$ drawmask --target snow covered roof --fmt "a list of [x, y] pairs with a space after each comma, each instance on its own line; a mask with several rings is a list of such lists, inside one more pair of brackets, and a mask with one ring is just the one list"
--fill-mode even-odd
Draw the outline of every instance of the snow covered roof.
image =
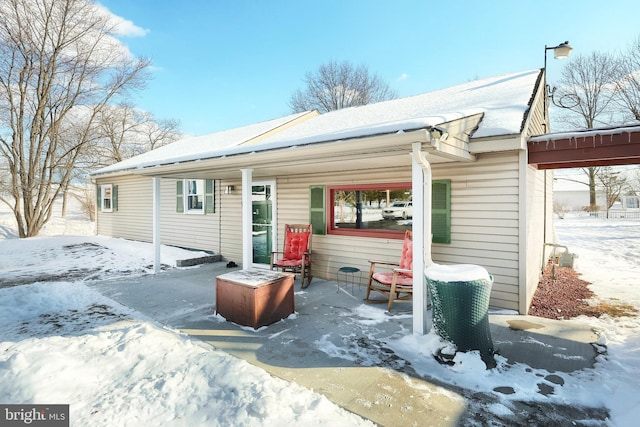
[[204, 135], [184, 138], [169, 144], [133, 157], [101, 169], [96, 172], [97, 174], [129, 169], [190, 159], [207, 158], [212, 153], [227, 148], [236, 146], [251, 141], [310, 113], [304, 112], [246, 126]]
[[[150, 166], [271, 150], [282, 148], [385, 134], [391, 134], [427, 128], [482, 113], [483, 119], [472, 137], [484, 137], [520, 134], [540, 73], [538, 69], [472, 81], [459, 85], [419, 95], [356, 107], [346, 108], [315, 116], [276, 133], [256, 143], [248, 143], [250, 131], [262, 124], [248, 126], [194, 138], [185, 139], [99, 170], [94, 175]], [[264, 123], [264, 125], [286, 119], [291, 120], [292, 116]]]
[[473, 137], [479, 137], [516, 134], [520, 132], [534, 89], [540, 70], [505, 75], [474, 81], [444, 89], [410, 97], [333, 111], [316, 117], [269, 138], [264, 143], [272, 143], [278, 141], [296, 141], [302, 143], [326, 141], [421, 129], [481, 113], [485, 115]]
[[552, 142], [560, 139], [564, 139], [596, 137], [601, 138], [609, 136], [617, 135], [624, 132], [630, 143], [632, 134], [640, 132], [640, 123], [638, 124], [632, 124], [625, 126], [618, 126], [599, 128], [587, 129], [550, 133], [529, 138], [529, 142]]

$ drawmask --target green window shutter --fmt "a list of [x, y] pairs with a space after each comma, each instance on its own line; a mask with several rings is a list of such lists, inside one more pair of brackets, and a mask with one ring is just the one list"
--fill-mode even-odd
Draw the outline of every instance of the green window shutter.
[[112, 185], [112, 209], [114, 212], [118, 210], [118, 186], [116, 185]]
[[214, 186], [215, 181], [208, 178], [205, 182], [205, 213], [215, 213], [215, 197], [214, 193], [215, 185]]
[[325, 203], [326, 199], [325, 194], [325, 186], [310, 186], [310, 222], [312, 226], [313, 234], [324, 235], [326, 234], [326, 220]]
[[450, 202], [451, 196], [451, 180], [434, 180], [432, 183], [432, 225], [433, 243], [451, 243], [451, 206]]
[[181, 213], [185, 212], [184, 211], [184, 202], [183, 187], [183, 183], [182, 179], [177, 181], [176, 192], [176, 212]]
[[101, 185], [97, 184], [96, 187], [96, 197], [97, 195], [96, 204], [97, 210], [100, 211], [102, 210], [101, 190]]

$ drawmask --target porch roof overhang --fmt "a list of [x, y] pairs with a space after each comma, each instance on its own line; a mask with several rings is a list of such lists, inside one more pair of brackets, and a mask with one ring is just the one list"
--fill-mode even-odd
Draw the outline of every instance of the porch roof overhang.
[[378, 167], [382, 169], [401, 166], [409, 166], [411, 162], [412, 143], [421, 142], [424, 151], [434, 154], [430, 158], [433, 163], [452, 162], [475, 162], [475, 156], [470, 150], [469, 137], [482, 118], [481, 113], [437, 125], [437, 127], [447, 131], [448, 137], [433, 141], [430, 134], [431, 127], [353, 138], [320, 141], [309, 144], [296, 144], [296, 141], [265, 149], [257, 145], [246, 145], [219, 151], [217, 155], [209, 158], [171, 162], [140, 167], [91, 176], [97, 178], [126, 174], [168, 178], [199, 178], [238, 179], [242, 168], [253, 168], [255, 178], [287, 174], [292, 175], [319, 172], [335, 172], [347, 170], [355, 171]]
[[528, 163], [538, 169], [553, 169], [640, 164], [640, 125], [610, 128], [593, 129], [582, 131], [542, 135], [530, 138], [528, 142]]

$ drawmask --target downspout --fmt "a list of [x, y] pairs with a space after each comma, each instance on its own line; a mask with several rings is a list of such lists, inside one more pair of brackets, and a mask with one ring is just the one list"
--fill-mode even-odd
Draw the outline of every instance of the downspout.
[[160, 178], [154, 176], [152, 179], [152, 191], [153, 195], [152, 200], [153, 209], [152, 230], [152, 237], [154, 249], [154, 274], [160, 272], [161, 266], [161, 246], [160, 223], [160, 182]]
[[413, 142], [412, 147], [412, 189], [414, 210], [417, 206], [423, 209], [417, 209], [418, 215], [414, 215], [412, 228], [414, 237], [413, 242], [413, 248], [414, 254], [422, 254], [422, 256], [414, 256], [413, 265], [414, 290], [413, 297], [413, 334], [425, 335], [429, 329], [427, 311], [428, 305], [427, 300], [428, 296], [424, 269], [434, 263], [431, 258], [432, 232], [431, 216], [432, 204], [432, 176], [431, 167], [426, 157], [427, 153], [422, 152], [422, 142]]
[[242, 175], [242, 235], [243, 271], [251, 268], [253, 264], [252, 222], [252, 183], [253, 179], [252, 177], [253, 169], [241, 169]]
[[[218, 180], [218, 195], [217, 200], [219, 204], [218, 225], [218, 256], [222, 256], [222, 220], [223, 216], [222, 187], [222, 180]], [[215, 191], [215, 184], [214, 189]]]
[[544, 184], [543, 199], [543, 240], [542, 255], [541, 270], [541, 274], [544, 274], [545, 267], [546, 263], [545, 260], [547, 233], [547, 169], [544, 172], [544, 181], [543, 186]]

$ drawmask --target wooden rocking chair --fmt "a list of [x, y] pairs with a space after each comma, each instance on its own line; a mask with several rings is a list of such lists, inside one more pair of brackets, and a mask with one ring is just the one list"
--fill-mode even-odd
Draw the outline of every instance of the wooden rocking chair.
[[312, 263], [311, 258], [311, 245], [312, 225], [288, 224], [285, 227], [285, 240], [283, 252], [272, 252], [270, 264], [271, 270], [278, 269], [296, 274], [301, 272], [301, 287], [304, 288], [308, 287], [312, 279], [311, 268]]
[[[388, 311], [391, 311], [393, 302], [406, 300], [412, 297], [413, 289], [413, 273], [412, 235], [411, 231], [406, 231], [400, 261], [397, 263], [382, 261], [369, 261], [371, 265], [370, 270], [367, 290], [365, 297], [365, 301], [373, 303], [381, 303], [388, 302]], [[379, 292], [389, 298], [385, 300], [379, 299], [370, 299], [370, 295], [371, 291]], [[381, 265], [389, 271], [376, 271], [376, 268]]]

